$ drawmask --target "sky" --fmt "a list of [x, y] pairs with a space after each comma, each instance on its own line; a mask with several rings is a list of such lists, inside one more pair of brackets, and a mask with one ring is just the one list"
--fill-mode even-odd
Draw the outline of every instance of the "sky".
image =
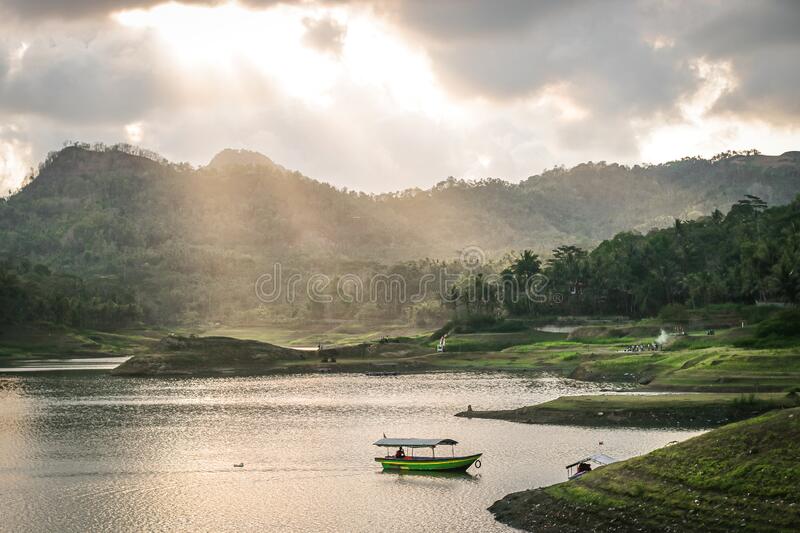
[[339, 187], [374, 192], [429, 186], [449, 176], [468, 179], [492, 177], [516, 181], [556, 166], [592, 161], [657, 163], [683, 157], [754, 148], [770, 155], [800, 149], [800, 2], [727, 0], [605, 1], [601, 2], [516, 0], [350, 0], [290, 1], [267, 0], [162, 2], [157, 0], [0, 0], [0, 191], [15, 190], [33, 167], [68, 140], [135, 144], [155, 151], [172, 161], [203, 165], [224, 147], [261, 151], [278, 163]]

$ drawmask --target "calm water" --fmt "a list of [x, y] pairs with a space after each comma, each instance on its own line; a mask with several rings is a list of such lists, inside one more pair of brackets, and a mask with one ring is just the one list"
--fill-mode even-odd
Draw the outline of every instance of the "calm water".
[[[514, 407], [549, 400], [560, 395], [593, 392], [599, 387], [558, 379], [535, 380], [512, 376], [464, 374], [434, 374], [385, 378], [346, 375], [213, 379], [130, 379], [110, 377], [104, 372], [36, 373], [0, 376], [0, 529], [11, 531], [258, 531], [508, 531], [485, 510], [492, 502], [512, 491], [564, 481], [564, 465], [586, 454], [601, 452], [623, 459], [696, 434], [671, 431], [597, 430], [454, 418], [452, 414], [471, 404], [477, 409]], [[451, 437], [462, 442], [458, 452], [484, 452], [483, 467], [466, 476], [383, 474], [373, 459], [377, 451], [370, 443], [382, 436]], [[231, 467], [244, 461], [245, 469]]]

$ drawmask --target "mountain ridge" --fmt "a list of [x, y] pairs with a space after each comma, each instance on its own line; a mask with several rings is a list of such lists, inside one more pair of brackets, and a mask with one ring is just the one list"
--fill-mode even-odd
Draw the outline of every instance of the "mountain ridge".
[[245, 166], [254, 166], [277, 167], [283, 170], [287, 169], [277, 164], [271, 159], [262, 153], [245, 149], [238, 149], [226, 148], [215, 154], [206, 167], [224, 169], [228, 167]]
[[[240, 244], [255, 245], [276, 244], [263, 233], [281, 234], [282, 240], [312, 253], [364, 259], [387, 256], [391, 259], [455, 256], [465, 246], [475, 245], [497, 255], [513, 249], [530, 248], [544, 254], [557, 245], [566, 243], [589, 247], [621, 231], [641, 231], [668, 226], [676, 219], [693, 219], [730, 206], [745, 195], [759, 196], [771, 205], [788, 203], [800, 190], [800, 152], [787, 152], [778, 156], [732, 152], [713, 159], [690, 158], [657, 165], [628, 166], [603, 162], [587, 162], [568, 169], [559, 167], [528, 178], [517, 184], [494, 178], [472, 181], [449, 178], [428, 189], [412, 189], [375, 195], [341, 189], [290, 170], [254, 151], [225, 149], [214, 156], [208, 166], [195, 168], [136, 153], [134, 147], [111, 147], [102, 151], [75, 146], [65, 148], [49, 158], [35, 179], [3, 203], [6, 212], [28, 202], [46, 201], [50, 206], [34, 222], [57, 223], [56, 204], [99, 205], [102, 211], [128, 217], [154, 216], [170, 227], [174, 235], [195, 244]], [[25, 224], [26, 214], [16, 213], [15, 222]], [[133, 225], [150, 224], [147, 220], [130, 219]], [[51, 228], [54, 232], [69, 231], [74, 226]], [[0, 229], [4, 222], [0, 212]]]
[[[789, 203], [800, 191], [800, 162], [795, 155], [767, 156], [730, 154], [715, 161], [693, 158], [662, 165], [628, 167], [603, 162], [550, 170], [517, 185], [493, 178], [472, 182], [450, 178], [429, 189], [377, 195], [342, 190], [277, 165], [238, 164], [193, 168], [129, 146], [99, 147], [70, 146], [49, 157], [36, 177], [18, 193], [0, 202], [0, 260], [37, 265], [48, 271], [86, 281], [96, 293], [109, 295], [114, 286], [123, 291], [112, 298], [114, 308], [142, 308], [142, 315], [164, 321], [176, 317], [225, 317], [239, 309], [258, 313], [261, 304], [253, 291], [254, 281], [281, 264], [287, 276], [300, 273], [305, 279], [320, 273], [334, 276], [365, 272], [416, 273], [447, 260], [449, 267], [467, 250], [485, 259], [503, 261], [509, 252], [530, 249], [547, 259], [555, 247], [567, 244], [589, 248], [619, 233], [674, 225], [676, 220], [712, 215], [716, 208], [723, 212], [747, 194], [759, 195], [772, 205]], [[298, 306], [289, 306], [288, 315], [298, 312]], [[317, 313], [313, 305], [302, 312]]]

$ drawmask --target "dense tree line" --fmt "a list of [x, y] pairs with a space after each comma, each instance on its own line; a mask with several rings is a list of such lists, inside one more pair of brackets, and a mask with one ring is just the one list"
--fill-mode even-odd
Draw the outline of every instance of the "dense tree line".
[[[800, 298], [800, 196], [788, 205], [769, 208], [760, 198], [751, 195], [733, 205], [727, 216], [716, 210], [712, 215], [691, 221], [675, 220], [673, 227], [652, 231], [644, 235], [632, 232], [623, 232], [603, 242], [590, 252], [574, 246], [560, 246], [545, 262], [528, 249], [516, 257], [504, 271], [499, 281], [484, 284], [483, 277], [472, 278], [469, 283], [476, 285], [468, 291], [461, 290], [456, 308], [468, 314], [484, 309], [497, 309], [501, 304], [510, 315], [549, 314], [621, 314], [631, 316], [654, 315], [667, 305], [699, 307], [717, 303], [738, 303], [779, 302], [796, 304]], [[480, 305], [466, 301], [477, 296], [481, 301]]]
[[40, 264], [35, 265], [25, 260], [17, 261], [4, 260], [0, 262], [0, 324], [13, 324], [29, 322], [48, 322], [79, 327], [114, 328], [129, 326], [143, 319], [143, 313], [133, 292], [125, 288], [114, 279], [99, 279], [89, 282], [75, 276], [52, 273], [48, 267]]
[[[390, 264], [343, 262], [325, 264], [324, 272], [299, 264], [281, 272], [282, 294], [267, 303], [255, 301], [250, 283], [238, 279], [205, 285], [206, 276], [196, 276], [197, 256], [185, 257], [181, 247], [150, 261], [169, 261], [171, 271], [185, 271], [156, 279], [158, 294], [153, 295], [151, 281], [138, 275], [94, 274], [87, 280], [77, 276], [52, 273], [47, 266], [26, 261], [0, 261], [0, 322], [7, 323], [42, 320], [78, 326], [119, 327], [142, 321], [154, 323], [216, 319], [226, 321], [352, 319], [366, 321], [405, 320], [424, 325], [438, 325], [452, 313], [474, 317], [507, 315], [518, 316], [593, 314], [653, 315], [669, 304], [699, 307], [717, 303], [798, 302], [800, 291], [800, 197], [788, 205], [768, 208], [762, 200], [752, 195], [736, 203], [726, 216], [719, 211], [695, 221], [675, 221], [673, 227], [642, 234], [624, 231], [589, 251], [573, 245], [559, 246], [544, 260], [530, 250], [492, 262], [470, 265], [457, 260], [447, 261], [428, 259]], [[227, 272], [230, 258], [209, 256], [201, 262], [208, 277]], [[241, 292], [239, 303], [229, 295], [223, 308], [214, 303], [219, 291]], [[308, 287], [321, 280], [310, 294]]]

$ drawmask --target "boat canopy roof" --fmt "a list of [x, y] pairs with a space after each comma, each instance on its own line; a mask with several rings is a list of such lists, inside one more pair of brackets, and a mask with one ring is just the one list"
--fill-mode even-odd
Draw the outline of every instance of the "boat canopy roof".
[[606, 465], [614, 463], [619, 460], [604, 454], [597, 454], [582, 459], [574, 463], [567, 465], [567, 469], [577, 466], [581, 463], [588, 462], [593, 462], [602, 465]]
[[430, 439], [408, 438], [384, 438], [374, 442], [374, 446], [387, 447], [425, 448], [434, 448], [440, 445], [456, 445], [457, 441], [450, 439]]

